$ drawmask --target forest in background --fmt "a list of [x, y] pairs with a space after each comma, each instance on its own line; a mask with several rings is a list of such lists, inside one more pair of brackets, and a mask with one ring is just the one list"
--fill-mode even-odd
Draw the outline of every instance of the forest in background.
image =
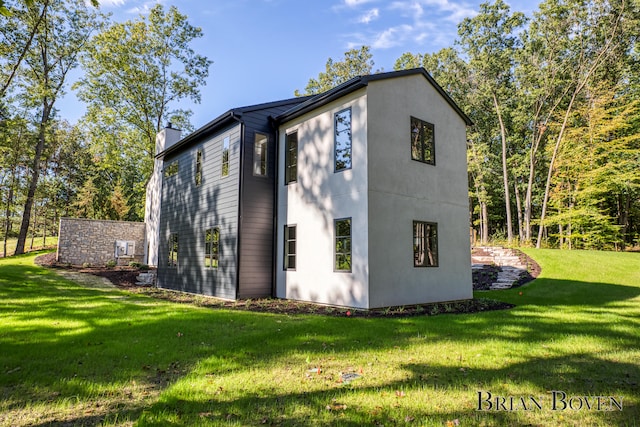
[[[509, 8], [502, 0], [482, 4], [478, 14], [459, 23], [456, 44], [436, 52], [406, 52], [397, 59], [394, 70], [423, 66], [473, 121], [467, 132], [470, 216], [473, 237], [477, 245], [491, 242], [546, 247], [622, 250], [640, 246], [640, 32], [640, 3], [636, 0], [546, 0], [530, 18]], [[152, 170], [156, 134], [168, 121], [189, 132], [191, 111], [175, 108], [181, 99], [200, 100], [199, 88], [206, 83], [211, 61], [193, 51], [189, 44], [203, 33], [174, 7], [153, 6], [148, 15], [122, 23], [113, 22], [93, 4], [80, 0], [17, 0], [0, 2], [0, 177], [2, 238], [18, 238], [17, 253], [24, 252], [24, 242], [33, 235], [55, 235], [61, 216], [142, 221], [144, 210], [144, 188]], [[347, 51], [340, 60], [327, 59], [325, 70], [294, 95], [321, 93], [355, 76], [378, 72], [368, 46]], [[57, 114], [55, 104], [71, 86], [70, 71], [78, 69], [82, 76], [71, 87], [87, 108], [85, 116], [73, 126]]]

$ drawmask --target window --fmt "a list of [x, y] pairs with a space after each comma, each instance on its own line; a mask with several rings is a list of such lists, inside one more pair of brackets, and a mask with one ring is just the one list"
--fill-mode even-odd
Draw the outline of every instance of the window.
[[349, 108], [341, 111], [335, 114], [334, 121], [335, 140], [334, 149], [334, 156], [335, 172], [352, 168], [352, 142], [351, 119], [351, 109]]
[[285, 184], [297, 181], [297, 166], [298, 136], [297, 131], [286, 135], [285, 162]]
[[177, 267], [178, 263], [178, 233], [170, 233], [168, 241], [168, 267], [173, 268]]
[[167, 178], [171, 177], [177, 174], [179, 170], [179, 165], [177, 160], [167, 165], [164, 169], [164, 177]]
[[295, 270], [296, 266], [296, 225], [285, 225], [284, 230], [284, 270]]
[[433, 165], [435, 165], [435, 153], [434, 130], [434, 125], [411, 116], [411, 158], [415, 160]]
[[438, 267], [437, 237], [437, 224], [428, 222], [417, 221], [413, 221], [413, 243], [414, 267]]
[[262, 134], [256, 133], [254, 143], [254, 161], [253, 172], [255, 176], [267, 176], [267, 156], [268, 140], [267, 136]]
[[115, 242], [115, 258], [132, 258], [135, 253], [135, 241], [121, 241], [119, 240]]
[[335, 271], [351, 271], [352, 260], [351, 247], [351, 218], [346, 218], [344, 219], [338, 219], [334, 221], [335, 247], [335, 263], [334, 267]]
[[215, 227], [216, 228], [210, 228], [205, 230], [205, 268], [218, 268], [219, 264], [219, 239], [220, 235], [219, 228]]
[[201, 150], [197, 150], [196, 154], [195, 173], [195, 185], [198, 186], [202, 183], [202, 152]]
[[223, 141], [222, 150], [222, 176], [228, 176], [229, 174], [229, 155], [230, 139], [229, 137], [225, 137]]

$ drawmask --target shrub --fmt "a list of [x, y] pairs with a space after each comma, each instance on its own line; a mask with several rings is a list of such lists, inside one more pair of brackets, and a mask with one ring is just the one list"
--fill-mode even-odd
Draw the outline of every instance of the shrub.
[[110, 260], [106, 262], [106, 267], [108, 268], [112, 268], [116, 266], [117, 264], [115, 260]]
[[82, 268], [88, 268], [92, 266], [92, 264], [88, 262], [84, 262], [82, 265]]
[[137, 261], [132, 261], [128, 263], [129, 267], [138, 268], [142, 267], [141, 266], [141, 263]]

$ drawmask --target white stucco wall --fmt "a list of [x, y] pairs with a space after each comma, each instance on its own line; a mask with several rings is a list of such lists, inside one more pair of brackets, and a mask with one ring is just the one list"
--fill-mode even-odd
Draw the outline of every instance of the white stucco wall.
[[[366, 93], [363, 88], [340, 100], [299, 118], [280, 127], [279, 156], [280, 171], [284, 170], [285, 136], [291, 131], [298, 129], [298, 181], [284, 186], [284, 174], [280, 174], [278, 181], [278, 198], [276, 292], [277, 297], [329, 304], [364, 308], [369, 306], [368, 284], [369, 272], [368, 266], [369, 246], [367, 233], [368, 227], [367, 174], [367, 110]], [[352, 108], [352, 169], [334, 173], [334, 114], [348, 107]], [[352, 217], [352, 272], [334, 272], [334, 219]], [[283, 270], [283, 232], [285, 224], [297, 226], [297, 270]]]
[[[372, 82], [368, 86], [368, 106], [369, 228], [370, 308], [376, 307], [467, 299], [472, 297], [470, 255], [466, 155], [466, 126], [462, 119], [421, 74]], [[438, 267], [413, 267], [413, 220], [438, 223]], [[435, 124], [435, 166], [422, 163], [411, 159], [410, 135], [410, 116]]]

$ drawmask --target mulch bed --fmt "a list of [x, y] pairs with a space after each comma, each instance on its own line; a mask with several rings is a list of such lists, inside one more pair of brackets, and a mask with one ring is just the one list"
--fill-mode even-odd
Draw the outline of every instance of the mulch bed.
[[[63, 265], [56, 262], [56, 253], [52, 252], [37, 257], [35, 263], [51, 268], [68, 269], [107, 278], [117, 287], [131, 292], [144, 294], [156, 298], [211, 308], [220, 308], [284, 314], [316, 314], [345, 317], [403, 317], [421, 315], [454, 314], [479, 312], [508, 309], [515, 305], [484, 298], [475, 298], [470, 300], [394, 307], [366, 310], [351, 309], [343, 307], [328, 306], [273, 298], [239, 300], [231, 301], [197, 295], [159, 289], [153, 287], [136, 285], [136, 277], [143, 271], [137, 268], [118, 266], [113, 268], [101, 267], [84, 267]], [[487, 266], [473, 274], [474, 290], [480, 290], [486, 287], [492, 275], [497, 275], [498, 266]], [[530, 265], [528, 277], [522, 279], [514, 286], [520, 286], [536, 277], [541, 269], [532, 259], [527, 258]]]

